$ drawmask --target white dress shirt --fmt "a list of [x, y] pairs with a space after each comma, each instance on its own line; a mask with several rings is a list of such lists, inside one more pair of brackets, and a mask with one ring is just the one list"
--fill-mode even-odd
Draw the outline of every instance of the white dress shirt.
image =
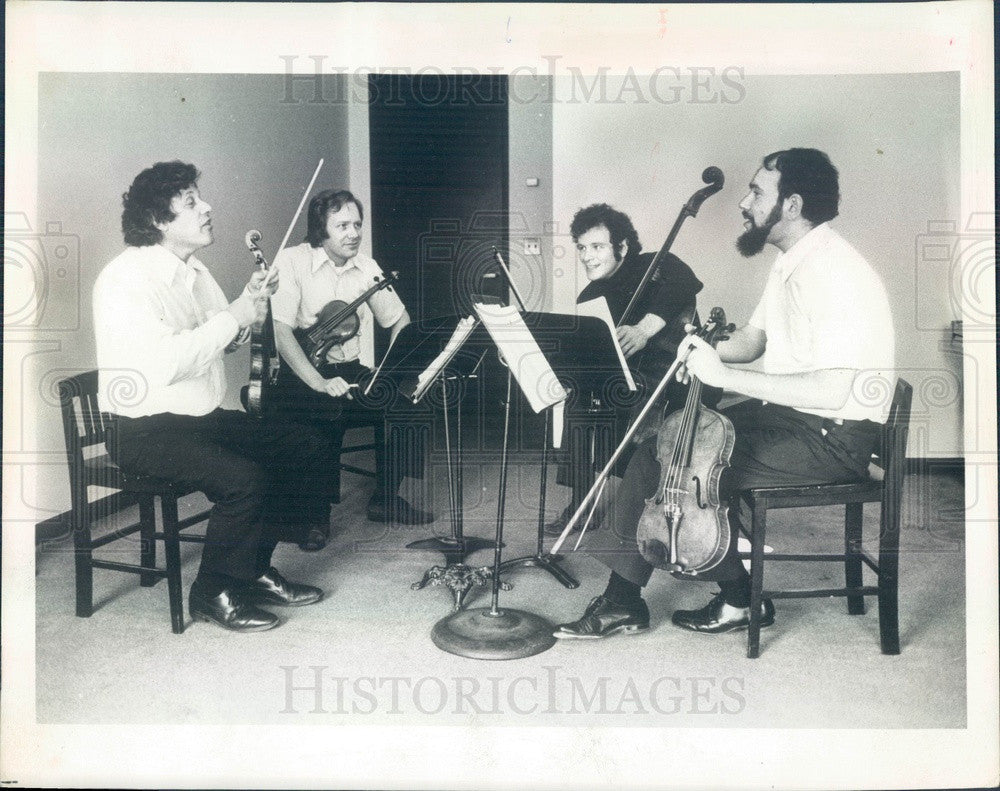
[[102, 410], [130, 417], [169, 413], [203, 416], [221, 405], [225, 392], [224, 352], [240, 331], [237, 320], [227, 309], [229, 302], [207, 268], [192, 255], [185, 263], [161, 245], [128, 248], [107, 265], [98, 276], [93, 292], [94, 323], [99, 371], [99, 403]]
[[772, 267], [763, 295], [748, 323], [766, 334], [766, 350], [762, 358], [762, 368], [765, 373], [784, 374], [808, 372], [825, 369], [854, 369], [856, 373], [851, 393], [843, 407], [837, 410], [799, 409], [821, 417], [885, 422], [894, 387], [894, 330], [887, 294], [879, 276], [859, 253], [827, 224], [823, 223], [814, 228], [787, 251], [779, 255]]
[[[323, 247], [312, 248], [307, 242], [281, 250], [275, 257], [274, 263], [280, 274], [279, 288], [271, 300], [273, 318], [293, 328], [304, 329], [314, 325], [321, 310], [332, 300], [339, 300], [349, 304], [384, 277], [384, 273], [373, 259], [361, 253], [356, 254], [342, 266], [336, 266], [328, 257]], [[358, 334], [343, 344], [331, 346], [326, 360], [332, 363], [349, 362], [362, 356], [363, 342], [367, 348], [372, 337], [372, 315], [383, 328], [395, 325], [406, 309], [395, 291], [387, 288], [375, 292], [358, 309], [360, 326]]]

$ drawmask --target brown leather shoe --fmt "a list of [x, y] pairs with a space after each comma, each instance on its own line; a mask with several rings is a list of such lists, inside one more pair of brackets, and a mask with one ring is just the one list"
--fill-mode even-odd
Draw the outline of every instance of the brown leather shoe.
[[238, 632], [264, 631], [278, 626], [280, 622], [276, 616], [253, 605], [238, 591], [233, 589], [225, 590], [213, 597], [206, 597], [193, 587], [189, 596], [189, 611], [193, 620], [211, 622], [228, 630]]
[[[676, 610], [672, 617], [673, 624], [688, 630], [711, 634], [721, 633], [749, 627], [750, 608], [733, 606], [726, 603], [721, 592], [705, 607], [695, 610]], [[771, 599], [764, 599], [762, 603], [761, 627], [773, 625], [775, 611]]]
[[577, 621], [557, 626], [553, 633], [554, 637], [561, 639], [597, 639], [620, 633], [637, 633], [649, 629], [649, 612], [645, 601], [641, 599], [635, 605], [624, 605], [613, 602], [603, 596], [598, 596], [591, 601], [582, 617]]
[[287, 581], [276, 569], [272, 567], [255, 581], [247, 585], [243, 592], [247, 600], [256, 603], [280, 606], [302, 606], [315, 603], [323, 599], [323, 591], [318, 587]]

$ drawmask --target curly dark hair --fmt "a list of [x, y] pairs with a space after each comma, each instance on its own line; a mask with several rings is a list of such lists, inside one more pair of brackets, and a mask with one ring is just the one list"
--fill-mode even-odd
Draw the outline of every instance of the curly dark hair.
[[838, 172], [825, 152], [809, 148], [792, 148], [770, 154], [763, 159], [763, 168], [772, 171], [777, 170], [780, 174], [778, 203], [794, 194], [800, 195], [803, 201], [802, 216], [815, 226], [838, 216], [839, 192]]
[[352, 203], [357, 207], [361, 220], [365, 219], [362, 203], [349, 190], [324, 190], [314, 196], [310, 202], [307, 213], [307, 232], [305, 240], [314, 248], [318, 248], [329, 236], [326, 230], [326, 224], [329, 214], [339, 212], [347, 203]]
[[175, 161], [157, 163], [138, 174], [127, 192], [123, 193], [122, 231], [126, 245], [141, 247], [153, 245], [162, 241], [162, 233], [154, 224], [171, 222], [177, 216], [169, 209], [172, 199], [189, 187], [196, 185], [200, 175], [194, 165]]
[[635, 229], [630, 218], [625, 214], [604, 203], [590, 205], [581, 209], [576, 213], [571, 223], [570, 230], [572, 237], [575, 243], [581, 235], [594, 228], [603, 226], [609, 231], [610, 241], [617, 257], [622, 240], [627, 242], [629, 256], [640, 252], [642, 247]]

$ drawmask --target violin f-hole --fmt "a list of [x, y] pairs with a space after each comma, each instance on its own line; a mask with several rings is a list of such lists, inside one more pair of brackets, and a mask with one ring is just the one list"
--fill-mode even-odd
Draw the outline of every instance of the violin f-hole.
[[695, 484], [696, 502], [700, 510], [701, 509], [705, 509], [709, 507], [709, 504], [703, 501], [701, 490], [701, 482], [698, 475], [691, 477]]

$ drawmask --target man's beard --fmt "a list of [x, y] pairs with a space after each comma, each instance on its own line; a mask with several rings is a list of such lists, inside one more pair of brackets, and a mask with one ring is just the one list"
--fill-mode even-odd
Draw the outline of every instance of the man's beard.
[[773, 227], [781, 218], [781, 205], [777, 202], [762, 225], [758, 226], [750, 219], [752, 226], [739, 236], [736, 243], [738, 251], [745, 257], [751, 257], [761, 252], [766, 244], [768, 235]]

